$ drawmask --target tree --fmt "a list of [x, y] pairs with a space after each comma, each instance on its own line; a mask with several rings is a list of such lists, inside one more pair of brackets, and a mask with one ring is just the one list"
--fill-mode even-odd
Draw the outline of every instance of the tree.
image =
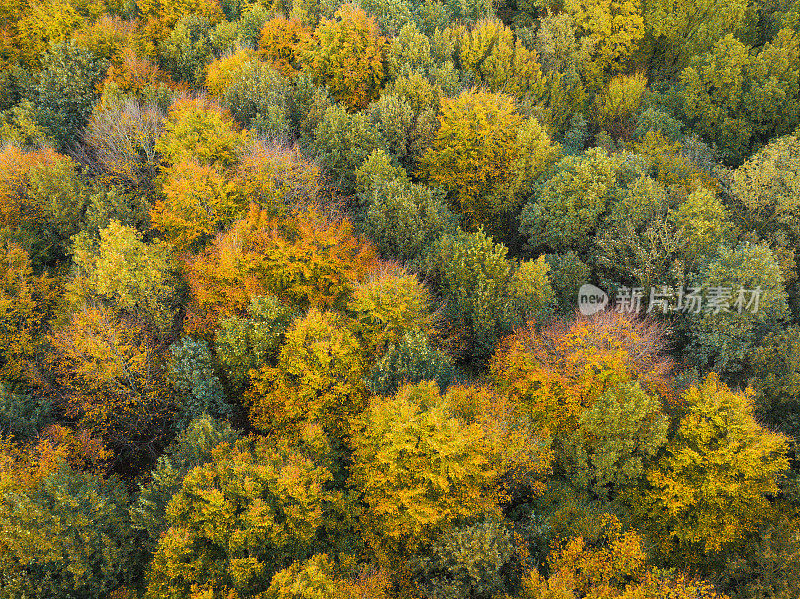
[[443, 537], [435, 542], [432, 551], [432, 557], [420, 559], [419, 575], [424, 578], [422, 583], [427, 595], [435, 598], [466, 597], [486, 598], [498, 596], [501, 591], [507, 589], [507, 583], [503, 571], [511, 561], [515, 552], [511, 534], [501, 521], [488, 519], [474, 524], [459, 527], [447, 532]]
[[68, 254], [71, 236], [79, 232], [79, 220], [87, 198], [86, 187], [79, 174], [78, 167], [74, 161], [49, 149], [31, 152], [24, 152], [9, 144], [0, 153], [0, 225], [12, 239], [27, 249], [36, 267], [57, 262]]
[[433, 382], [423, 382], [403, 387], [394, 398], [374, 398], [363, 416], [360, 430], [354, 439], [355, 453], [353, 469], [353, 483], [370, 509], [363, 515], [371, 543], [380, 554], [400, 550], [414, 551], [432, 542], [454, 522], [483, 515], [493, 509], [491, 498], [484, 491], [496, 477], [483, 450], [479, 426], [462, 422], [452, 416], [452, 410]]
[[392, 395], [401, 387], [407, 383], [418, 383], [422, 381], [436, 381], [441, 391], [445, 390], [453, 375], [451, 359], [442, 351], [432, 346], [427, 334], [420, 330], [413, 329], [402, 333], [398, 340], [388, 345], [380, 359], [370, 370], [366, 377], [366, 384], [369, 391], [374, 394], [388, 396]]
[[277, 368], [265, 364], [258, 373], [252, 372], [253, 386], [248, 398], [252, 423], [261, 430], [279, 434], [296, 434], [306, 422], [321, 426], [333, 447], [340, 450], [350, 434], [350, 420], [362, 411], [366, 404], [366, 394], [363, 380], [365, 365], [362, 350], [353, 334], [345, 328], [342, 317], [335, 313], [312, 310], [303, 318], [297, 319], [287, 333], [279, 354]]
[[85, 233], [76, 238], [73, 257], [76, 268], [76, 275], [71, 283], [71, 289], [78, 299], [86, 303], [102, 302], [113, 310], [128, 314], [156, 335], [166, 336], [171, 332], [178, 302], [178, 282], [175, 276], [176, 264], [168, 245], [158, 242], [145, 243], [141, 233], [113, 220], [108, 226], [100, 231], [99, 240], [90, 239]]
[[514, 96], [522, 96], [528, 94], [535, 96], [541, 93], [545, 83], [536, 55], [525, 47], [519, 39], [515, 39], [513, 32], [500, 21], [487, 19], [478, 22], [473, 29], [463, 32], [458, 41], [458, 58], [463, 69], [475, 73], [481, 82], [493, 92], [502, 92]]
[[372, 186], [371, 193], [366, 194], [367, 205], [364, 226], [365, 233], [376, 244], [376, 248], [385, 256], [420, 264], [435, 242], [441, 235], [455, 233], [456, 218], [450, 211], [442, 194], [426, 186], [398, 179], [394, 179]]
[[755, 147], [775, 136], [789, 134], [800, 122], [800, 107], [798, 85], [800, 74], [800, 38], [793, 32], [783, 29], [773, 41], [764, 45], [757, 54], [731, 35], [721, 38], [709, 52], [696, 58], [692, 65], [684, 70], [681, 75], [683, 110], [698, 132], [717, 144], [728, 164], [739, 165]]
[[321, 187], [322, 180], [320, 166], [304, 156], [298, 145], [289, 145], [276, 141], [269, 142], [257, 139], [241, 156], [239, 165], [235, 175], [235, 181], [250, 201], [255, 203], [264, 209], [271, 209], [278, 213], [295, 207], [312, 205], [317, 201]]
[[431, 308], [431, 299], [427, 290], [418, 279], [401, 268], [388, 265], [382, 273], [356, 287], [346, 309], [354, 320], [352, 328], [370, 355], [381, 355], [390, 344], [396, 343], [408, 331], [420, 330], [425, 331], [430, 328]]
[[171, 432], [171, 418], [174, 408], [164, 376], [163, 361], [154, 335], [135, 320], [118, 314], [104, 306], [83, 305], [73, 312], [62, 326], [53, 331], [50, 338], [54, 354], [54, 373], [63, 395], [63, 405], [66, 415], [92, 434], [104, 440], [115, 452], [116, 466], [121, 470], [135, 473], [142, 464], [154, 459]]
[[796, 175], [800, 170], [800, 140], [793, 134], [776, 139], [752, 156], [733, 173], [732, 182], [732, 192], [735, 199], [744, 209], [744, 224], [747, 229], [757, 231], [762, 238], [772, 243], [779, 243], [783, 241], [782, 245], [795, 245], [800, 238], [800, 181]]
[[352, 111], [365, 107], [378, 96], [384, 79], [384, 54], [385, 38], [381, 36], [375, 19], [354, 4], [344, 4], [337, 11], [334, 19], [323, 19], [314, 33], [314, 43], [307, 44], [301, 51], [301, 61], [304, 67], [315, 79], [317, 83], [327, 85], [333, 97], [342, 102]]
[[534, 426], [547, 428], [553, 437], [557, 471], [579, 485], [592, 484], [597, 492], [604, 494], [608, 484], [625, 485], [636, 481], [647, 459], [653, 456], [664, 441], [666, 422], [658, 400], [671, 398], [671, 361], [662, 354], [663, 330], [653, 323], [644, 322], [612, 312], [581, 318], [569, 323], [556, 323], [539, 331], [533, 326], [520, 329], [504, 339], [491, 362], [492, 379], [498, 391], [530, 418]]
[[246, 217], [236, 223], [189, 266], [188, 277], [193, 296], [188, 326], [193, 330], [208, 332], [222, 316], [243, 315], [253, 296], [275, 294], [286, 306], [297, 307], [341, 308], [346, 305], [356, 284], [375, 268], [375, 255], [372, 246], [352, 234], [352, 224], [348, 220], [330, 221], [313, 208], [278, 218], [252, 204]]
[[41, 475], [32, 477], [25, 473], [24, 463], [10, 462], [5, 455], [0, 481], [3, 491], [0, 503], [0, 521], [3, 527], [3, 554], [0, 560], [4, 592], [10, 596], [42, 598], [58, 596], [67, 599], [106, 597], [135, 580], [136, 551], [131, 549], [135, 541], [128, 512], [128, 498], [123, 482], [116, 477], [104, 478], [100, 475], [77, 471], [61, 460], [45, 468]]
[[162, 190], [163, 198], [155, 201], [150, 216], [152, 225], [162, 232], [166, 240], [179, 251], [200, 249], [221, 230], [245, 213], [247, 208], [245, 195], [235, 182], [229, 180], [215, 167], [200, 164], [191, 160], [185, 160], [174, 164], [167, 172]]
[[249, 380], [250, 372], [258, 369], [267, 364], [277, 364], [278, 354], [286, 333], [297, 314], [295, 310], [283, 305], [273, 296], [253, 296], [245, 317], [231, 316], [221, 320], [215, 341], [216, 354], [229, 382], [236, 386], [242, 386]]
[[669, 419], [663, 412], [659, 398], [650, 396], [643, 391], [638, 383], [622, 383], [609, 388], [593, 401], [591, 405], [580, 414], [577, 428], [565, 442], [568, 462], [568, 475], [572, 483], [579, 487], [587, 488], [604, 498], [637, 484], [644, 476], [646, 467], [666, 442]]
[[603, 217], [614, 200], [621, 195], [623, 181], [622, 158], [617, 156], [610, 156], [602, 149], [593, 148], [581, 156], [567, 156], [556, 165], [554, 174], [546, 180], [520, 214], [520, 232], [527, 237], [532, 247], [548, 247], [561, 252], [573, 250], [582, 255], [586, 255], [600, 229]]
[[501, 334], [508, 328], [510, 317], [510, 298], [507, 292], [512, 273], [512, 266], [507, 257], [507, 248], [501, 244], [496, 244], [480, 230], [475, 233], [465, 233], [459, 230], [455, 235], [443, 235], [437, 242], [428, 259], [429, 274], [439, 283], [440, 291], [447, 303], [447, 309], [457, 334], [463, 336], [461, 349], [463, 353], [481, 359], [490, 355]]
[[29, 256], [23, 249], [12, 243], [5, 243], [0, 250], [0, 335], [0, 378], [14, 390], [17, 386], [37, 386], [45, 383], [45, 374], [42, 370], [44, 353], [47, 346], [46, 334], [49, 321], [54, 317], [58, 303], [57, 293], [59, 289], [57, 281], [46, 274], [34, 275]]
[[800, 438], [800, 331], [795, 325], [769, 333], [751, 355], [751, 367], [753, 375], [749, 382], [756, 392], [754, 400], [760, 416], [764, 418], [769, 425], [796, 439]]
[[[733, 248], [723, 248], [716, 259], [707, 266], [700, 275], [695, 278], [694, 285], [701, 293], [706, 303], [702, 312], [690, 311], [687, 316], [689, 332], [692, 341], [690, 349], [693, 358], [699, 365], [712, 366], [721, 373], [734, 376], [742, 371], [746, 364], [749, 355], [768, 331], [776, 329], [788, 316], [787, 296], [784, 289], [783, 276], [771, 250], [765, 246], [746, 243]], [[757, 304], [754, 294], [758, 294]]]
[[171, 499], [180, 489], [187, 474], [195, 468], [205, 465], [213, 459], [213, 449], [221, 443], [232, 444], [240, 437], [225, 421], [218, 421], [207, 415], [194, 418], [165, 450], [148, 477], [140, 483], [138, 495], [134, 504], [131, 508], [131, 515], [134, 528], [145, 531], [149, 541], [149, 549], [153, 551], [159, 539], [169, 527], [167, 516], [167, 507]]
[[94, 105], [99, 98], [97, 87], [105, 75], [107, 64], [88, 51], [71, 44], [60, 43], [53, 46], [42, 58], [42, 69], [38, 76], [31, 99], [36, 109], [35, 113], [37, 122], [48, 131], [56, 141], [59, 147], [66, 148], [78, 141], [80, 133], [88, 118]]
[[700, 385], [691, 387], [683, 396], [685, 411], [674, 437], [670, 441], [662, 458], [647, 474], [648, 487], [642, 494], [640, 502], [644, 526], [651, 532], [651, 540], [663, 555], [681, 555], [690, 561], [702, 561], [740, 543], [755, 530], [767, 512], [768, 502], [765, 495], [777, 492], [776, 477], [788, 467], [786, 438], [763, 428], [754, 418], [752, 402], [746, 395], [732, 392], [711, 373]]
[[[685, 254], [695, 258], [685, 250], [689, 235], [671, 218], [677, 198], [657, 182], [649, 177], [641, 177], [632, 183], [611, 206], [605, 221], [605, 226], [597, 241], [597, 262], [620, 281], [631, 281], [648, 290], [657, 284], [666, 285], [676, 268], [678, 259]], [[698, 228], [703, 225], [687, 217], [688, 207], [681, 215], [680, 223], [688, 229], [696, 224]], [[698, 213], [691, 217], [700, 217]]]
[[304, 26], [299, 20], [294, 18], [288, 19], [281, 15], [264, 22], [259, 43], [259, 53], [272, 64], [274, 68], [283, 74], [289, 76], [297, 74], [301, 67], [301, 55], [303, 47], [308, 43], [312, 34], [311, 30]]
[[685, 67], [692, 58], [709, 50], [726, 35], [736, 33], [744, 24], [747, 17], [748, 3], [742, 0], [731, 2], [724, 2], [717, 0], [704, 0], [700, 2], [683, 2], [677, 3], [657, 0], [647, 4], [645, 11], [645, 22], [648, 29], [656, 40], [666, 68], [671, 71]]
[[440, 185], [451, 194], [460, 211], [471, 226], [493, 224], [498, 216], [510, 212], [519, 207], [518, 192], [535, 179], [550, 163], [554, 156], [554, 151], [547, 136], [534, 119], [526, 121], [517, 113], [514, 101], [510, 96], [469, 89], [453, 99], [443, 98], [441, 104], [440, 127], [433, 145], [421, 158], [422, 173], [430, 182]]
[[210, 91], [223, 107], [231, 111], [232, 116], [245, 127], [252, 128], [262, 135], [270, 137], [289, 136], [290, 126], [288, 115], [288, 105], [290, 90], [287, 80], [282, 76], [269, 64], [258, 59], [252, 50], [240, 50], [235, 53], [212, 62], [207, 67], [206, 83]]
[[175, 419], [176, 428], [180, 431], [195, 419], [207, 414], [216, 416], [225, 415], [231, 412], [231, 406], [227, 403], [220, 379], [217, 377], [207, 343], [203, 340], [197, 341], [189, 337], [183, 337], [171, 346], [166, 377], [180, 398], [176, 401], [178, 414]]
[[326, 468], [316, 464], [304, 454], [283, 444], [271, 444], [265, 437], [218, 444], [212, 451], [210, 461], [189, 471], [167, 508], [168, 530], [160, 537], [148, 576], [148, 596], [155, 598], [188, 598], [217, 593], [243, 595], [257, 595], [267, 590], [274, 573], [310, 555], [313, 541], [324, 524], [328, 507], [337, 497], [325, 488], [331, 476]]
[[236, 165], [238, 153], [244, 146], [248, 138], [247, 131], [239, 131], [232, 121], [229, 114], [218, 106], [203, 99], [197, 100], [179, 100], [170, 108], [163, 133], [156, 143], [155, 148], [169, 167], [183, 160], [194, 160], [203, 165], [215, 166], [223, 169]]
[[350, 194], [354, 189], [356, 171], [374, 150], [381, 150], [386, 145], [377, 128], [369, 120], [364, 112], [349, 114], [342, 105], [337, 104], [329, 107], [325, 110], [321, 120], [314, 131], [313, 151], [315, 156], [333, 184]]
[[598, 91], [603, 87], [609, 75], [622, 71], [626, 62], [632, 54], [638, 41], [644, 36], [644, 23], [641, 12], [641, 4], [636, 0], [565, 0], [563, 9], [573, 17], [576, 29], [576, 40], [578, 44], [578, 66], [589, 90]]
[[135, 98], [102, 106], [94, 111], [90, 117], [83, 138], [98, 166], [112, 181], [118, 181], [130, 187], [136, 192], [141, 193], [151, 189], [158, 165], [155, 147], [156, 143], [162, 132], [164, 115], [156, 105], [150, 104], [141, 105]]

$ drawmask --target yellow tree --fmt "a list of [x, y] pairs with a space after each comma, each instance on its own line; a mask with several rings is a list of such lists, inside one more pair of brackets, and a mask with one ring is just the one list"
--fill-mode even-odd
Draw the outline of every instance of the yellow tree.
[[308, 71], [318, 83], [327, 85], [332, 95], [354, 111], [363, 108], [378, 97], [384, 77], [385, 41], [374, 18], [355, 5], [343, 4], [337, 12], [334, 19], [324, 19], [314, 33], [314, 39], [301, 50], [303, 69]]
[[691, 387], [684, 395], [685, 413], [661, 460], [647, 474], [648, 488], [637, 501], [643, 524], [651, 534], [651, 540], [663, 555], [681, 556], [695, 562], [718, 556], [720, 552], [740, 544], [762, 524], [769, 508], [768, 495], [778, 492], [776, 480], [779, 474], [788, 468], [787, 439], [762, 427], [754, 416], [752, 401], [747, 395], [731, 391], [711, 373], [700, 385]]
[[470, 225], [492, 225], [497, 215], [509, 212], [519, 207], [519, 194], [554, 160], [556, 152], [547, 135], [535, 119], [526, 120], [517, 112], [514, 99], [510, 96], [473, 89], [463, 92], [456, 98], [441, 98], [440, 126], [432, 147], [421, 158], [421, 172], [430, 182], [443, 187], [451, 194]]
[[605, 84], [609, 76], [622, 71], [636, 44], [644, 35], [645, 29], [639, 0], [566, 0], [563, 9], [573, 17], [577, 31], [577, 40], [579, 44], [578, 61], [588, 89], [592, 91], [599, 91]]

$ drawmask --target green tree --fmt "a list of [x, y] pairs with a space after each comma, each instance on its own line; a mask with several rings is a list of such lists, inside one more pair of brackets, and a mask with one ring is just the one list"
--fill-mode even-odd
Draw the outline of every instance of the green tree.
[[714, 142], [727, 162], [734, 165], [741, 163], [755, 147], [775, 136], [789, 134], [800, 122], [799, 80], [800, 76], [800, 38], [788, 30], [782, 30], [773, 41], [766, 44], [757, 53], [730, 35], [719, 40], [707, 54], [697, 56], [692, 65], [684, 70], [681, 75], [683, 110], [698, 132]]
[[167, 507], [171, 499], [181, 488], [184, 479], [190, 471], [211, 461], [213, 457], [212, 450], [221, 443], [233, 444], [240, 436], [225, 422], [216, 420], [206, 414], [191, 421], [158, 459], [155, 466], [146, 478], [140, 482], [138, 495], [130, 510], [134, 528], [145, 531], [148, 537], [148, 549], [152, 552], [161, 536], [169, 527], [167, 516]]
[[324, 115], [314, 131], [313, 152], [323, 169], [330, 178], [332, 183], [346, 192], [352, 192], [354, 188], [356, 171], [374, 150], [384, 148], [385, 142], [377, 129], [363, 112], [349, 114], [342, 105], [337, 104], [326, 109]]
[[0, 504], [0, 518], [3, 528], [3, 552], [0, 561], [4, 594], [10, 597], [30, 597], [34, 598], [61, 597], [69, 599], [106, 597], [135, 579], [136, 540], [132, 530], [128, 510], [128, 497], [123, 482], [115, 477], [105, 478], [99, 475], [77, 471], [61, 460], [41, 476], [30, 479], [18, 465], [8, 465], [8, 457], [4, 456], [5, 463], [0, 478], [3, 492]]
[[414, 263], [420, 264], [435, 242], [441, 235], [455, 233], [456, 219], [449, 209], [443, 195], [434, 189], [399, 179], [394, 179], [385, 183], [372, 186], [371, 194], [367, 196], [367, 206], [364, 218], [364, 231], [383, 255]]
[[59, 147], [66, 148], [78, 141], [81, 132], [99, 96], [97, 87], [105, 75], [107, 64], [88, 51], [71, 44], [60, 43], [53, 46], [42, 58], [42, 69], [38, 75], [36, 84], [33, 89], [31, 99], [35, 107], [36, 120], [56, 141]]
[[432, 549], [432, 557], [420, 559], [420, 575], [425, 576], [422, 585], [430, 596], [439, 599], [449, 599], [455, 597], [471, 597], [489, 599], [508, 589], [508, 584], [504, 572], [514, 556], [514, 547], [511, 534], [500, 520], [487, 519], [474, 524], [459, 527], [447, 532], [441, 539], [437, 540]]
[[248, 381], [250, 371], [268, 363], [277, 363], [278, 354], [286, 333], [297, 313], [291, 308], [283, 305], [273, 296], [255, 296], [251, 298], [246, 317], [233, 316], [221, 320], [215, 341], [216, 355], [229, 381], [235, 386], [242, 386]]
[[481, 359], [490, 355], [501, 335], [510, 326], [510, 298], [507, 292], [512, 275], [512, 266], [507, 257], [508, 250], [504, 245], [495, 243], [481, 229], [473, 234], [460, 231], [454, 235], [444, 235], [437, 242], [429, 257], [429, 273], [439, 282], [441, 294], [447, 303], [447, 308], [455, 335], [460, 336], [460, 353]]
[[751, 157], [733, 173], [731, 190], [736, 202], [743, 208], [743, 226], [748, 230], [756, 231], [762, 239], [784, 246], [796, 246], [800, 238], [800, 179], [797, 174], [800, 170], [800, 141], [795, 134], [775, 139]]
[[520, 232], [527, 237], [532, 247], [545, 247], [564, 252], [574, 250], [584, 257], [588, 254], [595, 238], [601, 229], [603, 218], [614, 200], [622, 195], [622, 158], [618, 156], [609, 156], [603, 149], [593, 148], [581, 156], [567, 156], [556, 165], [554, 174], [543, 184], [520, 214]]
[[689, 350], [693, 359], [699, 364], [706, 367], [710, 366], [727, 375], [736, 375], [746, 367], [748, 357], [767, 332], [781, 326], [788, 316], [787, 296], [784, 289], [783, 274], [770, 249], [765, 246], [746, 243], [733, 248], [722, 249], [717, 258], [706, 267], [700, 275], [695, 278], [695, 287], [700, 288], [705, 302], [705, 308], [699, 313], [690, 313], [687, 317], [691, 344]]
[[167, 378], [175, 389], [178, 396], [177, 405], [176, 426], [178, 430], [182, 430], [193, 420], [205, 414], [211, 414], [216, 416], [225, 415], [231, 411], [231, 407], [226, 401], [222, 385], [215, 372], [207, 342], [194, 340], [190, 337], [184, 337], [170, 347], [170, 357], [167, 370]]

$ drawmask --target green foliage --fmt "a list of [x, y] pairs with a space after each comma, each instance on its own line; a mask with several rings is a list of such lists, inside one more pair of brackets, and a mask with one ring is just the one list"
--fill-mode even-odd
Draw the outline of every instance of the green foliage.
[[[245, 127], [255, 129], [260, 135], [268, 137], [287, 136], [290, 130], [288, 115], [288, 104], [290, 91], [288, 81], [267, 63], [251, 58], [226, 70], [225, 76], [229, 83], [220, 90], [218, 98], [222, 106], [230, 111], [234, 118]], [[210, 73], [215, 63], [208, 67]]]
[[167, 71], [178, 80], [187, 82], [194, 85], [202, 81], [205, 67], [212, 54], [212, 47], [209, 35], [211, 24], [208, 18], [200, 14], [186, 14], [180, 18], [166, 40], [163, 51], [163, 58]]
[[274, 573], [309, 555], [312, 543], [323, 525], [330, 505], [337, 497], [325, 488], [331, 473], [295, 449], [259, 438], [239, 441], [233, 444], [222, 443], [213, 449], [210, 461], [189, 471], [167, 507], [167, 521], [169, 527], [159, 540], [148, 577], [147, 596], [153, 598], [190, 598], [200, 592], [211, 593], [216, 589], [241, 595], [257, 595], [267, 590]]
[[744, 225], [746, 229], [755, 231], [765, 240], [782, 245], [795, 245], [800, 238], [800, 180], [797, 175], [800, 170], [800, 141], [795, 134], [775, 139], [751, 157], [732, 174], [732, 192], [736, 202], [744, 208]]
[[549, 254], [546, 258], [551, 267], [551, 285], [557, 297], [561, 311], [567, 313], [573, 312], [576, 304], [579, 288], [589, 280], [591, 273], [591, 268], [585, 263], [580, 258], [573, 250], [564, 254]]
[[135, 552], [132, 548], [135, 542], [127, 509], [128, 499], [123, 483], [115, 477], [105, 479], [98, 475], [76, 471], [65, 463], [60, 463], [50, 472], [26, 488], [20, 479], [14, 480], [10, 471], [2, 474], [3, 499], [0, 503], [4, 550], [0, 565], [3, 581], [3, 591], [6, 596], [39, 598], [58, 597], [69, 599], [106, 597], [119, 587], [133, 581]]
[[71, 44], [57, 44], [42, 58], [42, 69], [39, 73], [33, 90], [31, 99], [35, 107], [36, 122], [55, 140], [59, 147], [69, 147], [77, 141], [95, 103], [99, 98], [97, 86], [105, 75], [107, 64], [88, 51]]
[[800, 329], [796, 326], [789, 326], [784, 330], [776, 331], [767, 335], [759, 347], [752, 352], [751, 359], [753, 377], [749, 382], [756, 392], [755, 401], [760, 414], [772, 426], [795, 438], [800, 438]]
[[5, 384], [0, 383], [0, 432], [7, 438], [23, 441], [33, 438], [51, 422], [53, 417], [53, 408], [52, 401], [45, 396], [30, 392], [22, 393], [15, 393], [8, 390]]
[[[707, 302], [716, 288], [728, 289], [729, 294], [717, 314], [714, 309], [687, 316], [692, 343], [689, 350], [694, 361], [701, 365], [711, 367], [720, 372], [731, 375], [741, 372], [746, 364], [748, 356], [759, 343], [765, 333], [780, 326], [788, 316], [788, 308], [782, 273], [771, 250], [767, 246], [745, 243], [732, 249], [726, 248], [721, 250], [718, 257], [695, 278], [695, 287], [702, 287], [702, 294]], [[760, 289], [757, 311], [753, 313], [754, 304], [747, 308], [752, 294], [744, 293], [741, 313], [736, 304], [741, 289], [750, 290]]]
[[467, 233], [460, 231], [454, 235], [443, 235], [437, 242], [428, 259], [429, 271], [439, 282], [442, 295], [447, 303], [448, 314], [462, 331], [461, 351], [479, 359], [490, 355], [501, 335], [507, 329], [509, 322], [509, 299], [506, 292], [512, 275], [512, 267], [507, 257], [507, 248], [501, 244], [496, 244], [480, 230], [475, 233]]
[[464, 597], [471, 597], [488, 599], [507, 589], [508, 584], [504, 575], [504, 571], [514, 555], [514, 548], [511, 535], [501, 521], [487, 519], [475, 524], [459, 527], [449, 531], [433, 545], [432, 557], [421, 559], [420, 569], [425, 576], [426, 594], [437, 599], [458, 599]]
[[383, 148], [385, 143], [376, 127], [372, 124], [364, 113], [349, 114], [341, 104], [327, 107], [321, 120], [314, 131], [314, 154], [322, 167], [331, 179], [331, 183], [339, 187], [346, 192], [353, 192], [355, 183], [355, 172], [374, 150]]
[[232, 430], [228, 424], [205, 415], [191, 421], [180, 434], [166, 449], [147, 478], [140, 482], [139, 493], [131, 510], [133, 526], [137, 529], [146, 531], [149, 541], [148, 549], [153, 550], [160, 537], [169, 527], [167, 516], [167, 506], [172, 498], [181, 488], [184, 479], [190, 471], [212, 461], [212, 450], [222, 442], [232, 444], [240, 436]]
[[364, 218], [364, 231], [383, 255], [394, 257], [419, 265], [441, 235], [454, 233], [456, 228], [456, 219], [449, 209], [443, 195], [436, 190], [399, 179], [394, 179], [382, 184], [374, 185], [369, 196]]
[[666, 284], [668, 274], [673, 271], [689, 236], [689, 231], [681, 230], [680, 225], [695, 226], [693, 220], [685, 218], [692, 208], [688, 208], [681, 215], [680, 224], [674, 222], [671, 209], [677, 198], [651, 177], [641, 177], [622, 193], [620, 198], [612, 202], [604, 229], [597, 240], [597, 262], [612, 275], [612, 280], [631, 281], [646, 289], [658, 284]]
[[175, 388], [180, 396], [177, 402], [179, 413], [176, 419], [176, 427], [181, 430], [193, 420], [205, 414], [222, 415], [230, 412], [230, 407], [226, 402], [221, 383], [215, 373], [207, 343], [201, 340], [197, 341], [189, 337], [184, 337], [170, 347], [171, 358], [168, 367], [168, 379]]
[[618, 156], [610, 156], [603, 150], [593, 148], [581, 156], [567, 156], [556, 165], [554, 174], [546, 180], [520, 214], [520, 232], [527, 237], [531, 246], [538, 248], [544, 247], [563, 252], [573, 250], [585, 256], [591, 247], [594, 238], [599, 232], [602, 218], [612, 202], [621, 195], [621, 171], [622, 159]]
[[716, 43], [727, 35], [735, 33], [744, 25], [748, 9], [748, 2], [741, 0], [735, 0], [731, 2], [719, 0], [702, 0], [698, 2], [670, 2], [666, 0], [657, 0], [646, 5], [645, 12], [645, 21], [649, 32], [658, 40], [664, 66], [668, 69], [679, 69], [687, 65], [694, 56], [709, 51]]
[[277, 361], [279, 349], [285, 334], [296, 315], [294, 309], [281, 305], [275, 296], [254, 296], [251, 300], [248, 309], [248, 316], [243, 318], [235, 316], [221, 320], [216, 336], [216, 353], [229, 381], [235, 385], [242, 386], [248, 379], [250, 371], [268, 363], [273, 363]]
[[642, 478], [650, 462], [667, 440], [668, 418], [662, 413], [660, 401], [644, 392], [638, 383], [626, 383], [608, 389], [586, 410], [580, 415], [577, 429], [566, 443], [570, 466], [567, 470], [571, 482], [577, 486], [588, 488], [601, 497], [608, 497], [610, 492], [618, 493], [628, 487], [636, 485]]
[[415, 384], [424, 381], [436, 381], [441, 391], [445, 390], [453, 375], [452, 363], [448, 356], [440, 350], [432, 347], [427, 334], [422, 331], [413, 329], [403, 332], [400, 338], [388, 346], [379, 360], [368, 373], [366, 380], [367, 387], [373, 394], [387, 396], [392, 395], [401, 387], [407, 383]]
[[774, 136], [789, 134], [800, 122], [800, 95], [798, 89], [800, 77], [800, 38], [788, 30], [782, 30], [773, 42], [767, 43], [756, 53], [730, 35], [719, 40], [711, 51], [695, 59], [692, 66], [685, 69], [681, 75], [683, 110], [698, 132], [715, 143], [728, 163], [736, 165], [742, 162], [755, 147]]

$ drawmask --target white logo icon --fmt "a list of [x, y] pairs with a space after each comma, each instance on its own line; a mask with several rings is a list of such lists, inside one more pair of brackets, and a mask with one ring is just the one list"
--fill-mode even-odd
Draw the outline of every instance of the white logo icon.
[[580, 287], [578, 294], [578, 303], [579, 311], [585, 316], [590, 316], [605, 309], [609, 302], [609, 297], [602, 289], [590, 284], [585, 284]]

